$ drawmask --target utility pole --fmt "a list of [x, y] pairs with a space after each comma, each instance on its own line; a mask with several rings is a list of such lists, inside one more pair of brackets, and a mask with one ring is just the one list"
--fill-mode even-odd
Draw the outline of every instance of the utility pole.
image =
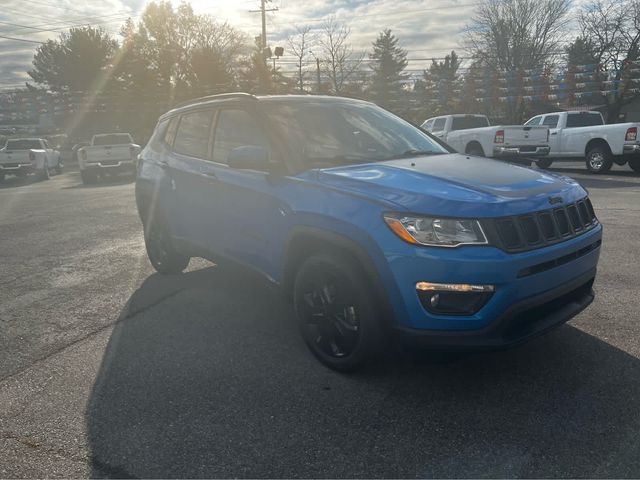
[[[259, 10], [250, 10], [251, 13], [261, 13], [262, 28], [261, 35], [261, 44], [262, 42], [261, 48], [264, 50], [267, 46], [266, 20], [266, 12], [276, 11], [279, 9], [276, 7], [268, 9], [266, 7], [266, 3], [271, 0], [261, 0], [261, 5]], [[266, 63], [266, 57], [265, 60]]]
[[317, 90], [319, 94], [321, 90], [321, 76], [320, 61], [317, 57], [316, 60], [317, 72]]

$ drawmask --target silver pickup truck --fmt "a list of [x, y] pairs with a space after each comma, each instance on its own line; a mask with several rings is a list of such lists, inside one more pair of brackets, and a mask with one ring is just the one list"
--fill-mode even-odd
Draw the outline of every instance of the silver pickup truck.
[[34, 173], [42, 179], [48, 179], [52, 170], [58, 173], [62, 172], [63, 166], [60, 152], [51, 148], [48, 144], [46, 140], [38, 138], [18, 138], [7, 140], [6, 144], [0, 151], [0, 181], [3, 181], [6, 175], [13, 175], [21, 177]]
[[84, 146], [78, 150], [78, 160], [83, 184], [92, 184], [97, 182], [100, 177], [125, 173], [135, 176], [137, 159], [141, 149], [139, 145], [135, 144], [129, 133], [112, 133], [94, 135], [89, 146]]

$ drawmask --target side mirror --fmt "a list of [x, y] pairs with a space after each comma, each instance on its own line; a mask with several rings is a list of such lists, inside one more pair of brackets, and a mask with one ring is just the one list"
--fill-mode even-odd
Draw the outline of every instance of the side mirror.
[[263, 147], [257, 146], [242, 146], [233, 149], [228, 155], [227, 162], [230, 167], [238, 169], [249, 169], [265, 171], [269, 170], [269, 150]]

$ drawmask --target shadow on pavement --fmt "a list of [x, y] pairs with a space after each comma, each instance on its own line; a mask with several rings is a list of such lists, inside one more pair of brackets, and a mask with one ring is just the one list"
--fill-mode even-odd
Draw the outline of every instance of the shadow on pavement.
[[[21, 177], [13, 176], [8, 176], [2, 181], [0, 181], [0, 189], [7, 189], [12, 188], [25, 187], [37, 183], [45, 181], [32, 174]], [[55, 177], [52, 172], [52, 178], [56, 178]]]
[[83, 184], [78, 172], [77, 178], [79, 183], [69, 186], [63, 188], [66, 189], [91, 189], [103, 187], [118, 186], [134, 183], [136, 181], [130, 176], [114, 176], [101, 178], [99, 181], [94, 184]]
[[640, 400], [640, 362], [636, 358], [569, 325], [516, 350], [468, 357], [451, 364], [417, 364], [395, 357], [364, 374], [341, 375], [323, 368], [306, 350], [293, 324], [291, 308], [262, 280], [236, 269], [212, 267], [178, 276], [151, 275], [133, 295], [110, 339], [87, 411], [87, 419], [94, 477], [505, 477], [637, 477], [640, 473]]

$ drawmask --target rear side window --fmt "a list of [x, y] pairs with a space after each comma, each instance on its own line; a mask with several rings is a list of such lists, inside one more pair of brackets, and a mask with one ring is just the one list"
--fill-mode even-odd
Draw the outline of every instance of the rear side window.
[[536, 126], [540, 125], [540, 122], [542, 118], [541, 116], [538, 116], [531, 119], [524, 124], [527, 126]]
[[545, 117], [543, 123], [541, 124], [550, 128], [556, 128], [558, 123], [559, 117], [558, 115], [549, 115]]
[[247, 111], [235, 109], [224, 109], [219, 112], [214, 139], [213, 154], [213, 161], [226, 164], [230, 152], [237, 147], [246, 146], [258, 146], [269, 148], [269, 142], [265, 133], [253, 117]]
[[464, 117], [454, 117], [452, 120], [452, 124], [451, 131], [468, 129], [485, 127], [490, 126], [487, 117], [475, 116], [466, 116]]
[[438, 132], [444, 130], [446, 122], [446, 118], [439, 118], [434, 120], [432, 131], [434, 132]]
[[599, 113], [571, 113], [567, 115], [567, 121], [566, 128], [592, 126], [603, 125], [602, 119]]
[[176, 117], [171, 118], [165, 132], [163, 139], [164, 143], [172, 147], [176, 133], [179, 121], [179, 116], [174, 116]]
[[181, 118], [177, 130], [173, 145], [173, 149], [176, 153], [204, 159], [208, 158], [208, 148], [212, 115], [212, 111], [203, 110], [185, 114]]

